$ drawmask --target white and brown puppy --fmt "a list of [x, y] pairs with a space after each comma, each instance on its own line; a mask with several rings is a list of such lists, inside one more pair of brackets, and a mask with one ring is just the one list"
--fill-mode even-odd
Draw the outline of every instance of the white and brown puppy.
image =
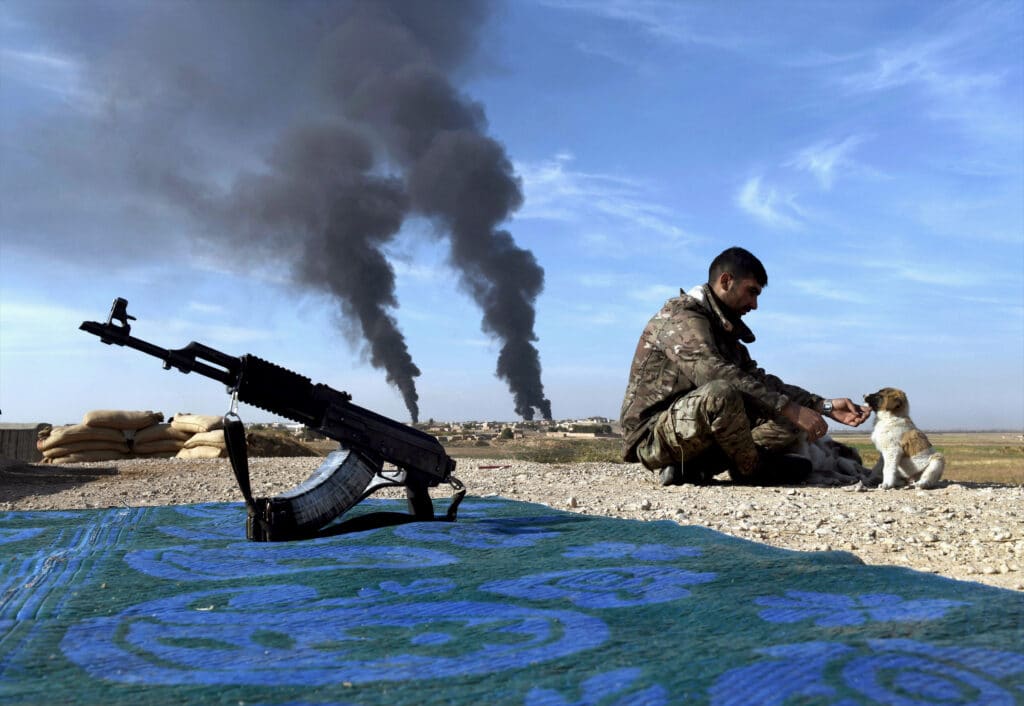
[[876, 414], [876, 418], [871, 440], [881, 455], [873, 470], [875, 478], [881, 470], [882, 480], [881, 487], [887, 489], [902, 486], [908, 480], [917, 488], [933, 488], [937, 486], [945, 467], [944, 455], [932, 446], [926, 435], [915, 426], [909, 415], [909, 404], [907, 396], [902, 390], [886, 387], [873, 394], [865, 395], [865, 401]]

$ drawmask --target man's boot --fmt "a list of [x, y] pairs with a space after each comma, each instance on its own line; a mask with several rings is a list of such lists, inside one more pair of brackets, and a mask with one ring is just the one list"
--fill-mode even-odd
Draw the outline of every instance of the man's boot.
[[702, 466], [695, 464], [672, 464], [661, 469], [659, 473], [660, 483], [663, 486], [692, 484], [695, 485], [707, 485], [710, 481], [711, 476]]
[[660, 486], [683, 485], [683, 472], [680, 464], [672, 464], [659, 469]]

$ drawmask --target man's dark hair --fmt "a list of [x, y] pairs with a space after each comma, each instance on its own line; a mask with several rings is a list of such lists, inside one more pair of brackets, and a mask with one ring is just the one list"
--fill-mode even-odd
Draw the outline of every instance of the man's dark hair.
[[727, 272], [739, 279], [753, 278], [762, 287], [767, 286], [768, 280], [766, 270], [758, 258], [748, 251], [740, 247], [731, 247], [719, 254], [712, 262], [709, 268], [709, 276], [708, 283], [712, 284], [719, 278], [722, 273]]

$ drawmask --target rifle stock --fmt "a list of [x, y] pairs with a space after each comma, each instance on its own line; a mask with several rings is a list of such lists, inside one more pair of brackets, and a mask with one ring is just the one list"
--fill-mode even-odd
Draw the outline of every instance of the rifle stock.
[[[103, 343], [129, 347], [163, 360], [165, 370], [175, 368], [184, 373], [195, 373], [222, 382], [238, 400], [300, 423], [340, 443], [349, 452], [341, 458], [331, 455], [300, 487], [272, 498], [251, 498], [248, 492], [248, 469], [239, 481], [250, 510], [247, 534], [256, 541], [275, 541], [310, 536], [380, 487], [405, 486], [412, 517], [419, 520], [435, 519], [428, 489], [446, 481], [457, 490], [445, 519], [455, 520], [455, 509], [466, 491], [452, 473], [456, 465], [435, 437], [351, 403], [352, 396], [254, 355], [232, 356], [195, 341], [179, 349], [165, 349], [131, 335], [126, 299], [116, 297], [106, 323], [84, 321], [79, 328], [100, 338]], [[238, 453], [244, 455], [244, 434], [231, 457], [238, 477], [239, 473]], [[397, 471], [383, 471], [383, 463], [393, 464]]]

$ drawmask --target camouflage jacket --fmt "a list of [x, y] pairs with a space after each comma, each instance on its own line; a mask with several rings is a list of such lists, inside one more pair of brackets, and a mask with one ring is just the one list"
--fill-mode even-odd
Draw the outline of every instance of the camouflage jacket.
[[824, 399], [796, 386], [789, 385], [759, 368], [744, 344], [755, 341], [754, 333], [741, 321], [728, 318], [708, 286], [703, 285], [668, 301], [646, 326], [636, 348], [620, 416], [624, 438], [624, 460], [636, 462], [635, 447], [656, 417], [678, 398], [713, 380], [726, 380], [766, 409], [766, 413], [779, 412], [791, 401], [813, 408]]

